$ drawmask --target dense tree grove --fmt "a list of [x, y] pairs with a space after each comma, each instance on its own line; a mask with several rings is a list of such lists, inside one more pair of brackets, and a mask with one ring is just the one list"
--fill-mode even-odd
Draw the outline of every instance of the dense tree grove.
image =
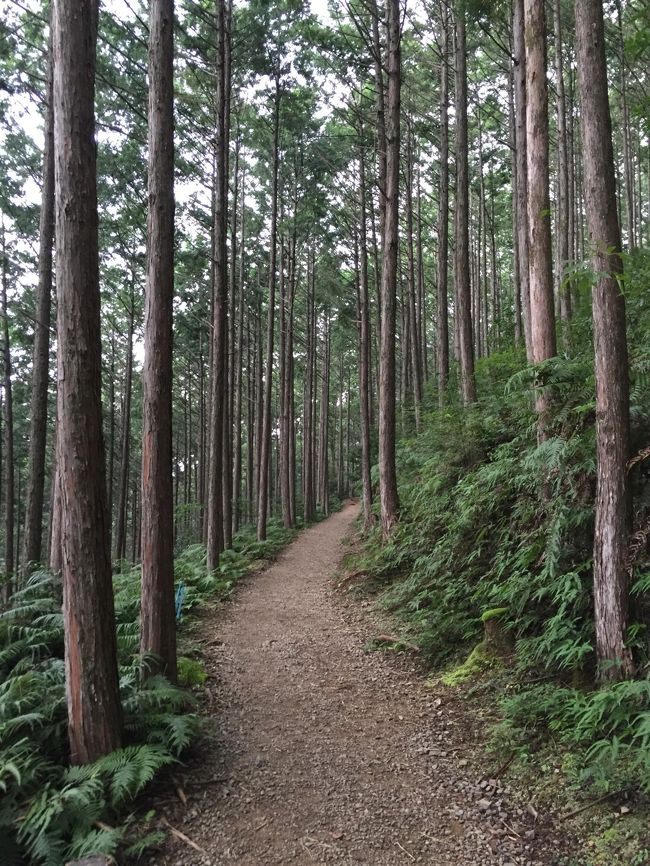
[[[115, 608], [113, 583], [139, 572], [135, 682], [177, 681], [174, 558], [200, 548], [206, 574], [222, 573], [242, 531], [264, 544], [273, 526], [294, 529], [358, 495], [369, 548], [393, 570], [423, 581], [407, 602], [420, 615], [439, 604], [433, 570], [417, 578], [426, 550], [453, 537], [439, 507], [460, 508], [460, 484], [509, 443], [530, 455], [527, 479], [494, 519], [494, 538], [502, 525], [564, 527], [559, 554], [540, 540], [498, 572], [498, 550], [486, 551], [490, 526], [465, 533], [466, 560], [480, 563], [467, 586], [467, 610], [507, 606], [513, 638], [524, 650], [560, 621], [568, 655], [555, 668], [586, 670], [594, 686], [646, 677], [648, 606], [648, 297], [650, 274], [650, 21], [645, 0], [514, 0], [507, 2], [408, 0], [212, 0], [50, 0], [11, 0], [0, 21], [0, 166], [2, 365], [2, 642], [11, 647], [16, 619], [29, 615], [23, 594], [46, 575], [53, 616], [62, 608], [65, 645], [46, 652], [65, 661], [68, 737], [61, 763], [92, 762], [133, 740], [120, 692], [122, 608]], [[446, 438], [455, 443], [425, 505], [414, 492], [443, 452]], [[529, 603], [506, 582], [520, 568], [541, 581]], [[409, 534], [424, 513], [433, 515], [421, 549]], [[0, 651], [0, 678], [10, 682], [15, 658]], [[574, 581], [559, 601], [556, 575]], [[505, 476], [494, 481], [495, 498], [511, 484]], [[530, 494], [528, 517], [514, 516]], [[454, 570], [451, 554], [436, 578]]]

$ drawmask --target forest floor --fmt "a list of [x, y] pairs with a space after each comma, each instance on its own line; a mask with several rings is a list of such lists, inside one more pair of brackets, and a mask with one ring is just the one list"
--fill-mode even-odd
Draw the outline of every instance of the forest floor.
[[175, 778], [180, 799], [159, 788], [153, 805], [172, 829], [165, 847], [149, 861], [157, 866], [312, 864], [387, 866], [416, 863], [456, 866], [556, 864], [564, 844], [553, 828], [540, 822], [496, 780], [489, 780], [502, 761], [484, 758], [476, 744], [478, 726], [460, 701], [428, 685], [415, 657], [368, 651], [368, 642], [388, 627], [370, 605], [337, 588], [334, 578], [349, 541], [358, 507], [348, 503], [340, 512], [301, 533], [271, 567], [246, 579], [230, 602], [214, 616], [202, 618], [199, 629], [208, 677], [203, 711], [206, 717], [206, 736]]

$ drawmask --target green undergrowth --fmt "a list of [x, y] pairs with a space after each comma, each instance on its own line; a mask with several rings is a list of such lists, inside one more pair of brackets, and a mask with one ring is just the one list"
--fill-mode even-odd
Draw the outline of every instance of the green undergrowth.
[[[153, 827], [153, 815], [133, 817], [134, 799], [162, 768], [174, 764], [201, 733], [194, 690], [202, 686], [206, 678], [200, 661], [190, 651], [178, 660], [179, 687], [171, 684], [161, 675], [142, 680], [140, 673], [139, 636], [140, 568], [136, 567], [114, 575], [120, 687], [124, 720], [124, 748], [86, 767], [69, 767], [67, 733], [60, 580], [47, 572], [34, 573], [23, 589], [13, 595], [10, 608], [0, 615], [0, 865], [21, 866], [28, 863], [56, 866], [85, 855], [121, 852], [136, 855], [160, 841], [161, 833]], [[206, 550], [198, 544], [185, 549], [175, 561], [175, 577], [186, 589], [179, 632], [179, 646], [186, 646], [194, 614], [207, 602], [224, 599], [255, 562], [274, 557], [296, 534], [273, 519], [269, 524], [267, 541], [258, 543], [250, 527], [237, 534], [232, 549], [223, 553], [220, 566], [212, 575], [206, 572]]]
[[[510, 687], [492, 694], [498, 723], [494, 736], [502, 749], [514, 749], [520, 762], [550, 743], [575, 757], [576, 777], [594, 796], [616, 786], [650, 794], [650, 697], [648, 625], [650, 621], [650, 558], [643, 547], [633, 567], [631, 623], [627, 637], [638, 664], [638, 679], [598, 689], [595, 685], [592, 567], [595, 479], [595, 397], [589, 302], [590, 276], [576, 269], [573, 273], [576, 313], [572, 324], [570, 349], [533, 369], [527, 366], [523, 352], [513, 349], [479, 361], [476, 371], [479, 401], [469, 409], [459, 407], [452, 382], [442, 410], [431, 392], [420, 435], [402, 439], [398, 447], [400, 521], [387, 543], [375, 527], [348, 568], [366, 575], [380, 605], [392, 613], [433, 671], [445, 672], [449, 682], [466, 681], [469, 670], [489, 680], [490, 672], [479, 658], [467, 655], [484, 639], [486, 612], [497, 612], [512, 641], [512, 653], [504, 662]], [[650, 330], [650, 257], [639, 254], [628, 262], [624, 291], [627, 297], [630, 349], [632, 442], [633, 454], [650, 445], [650, 352], [647, 335]], [[631, 473], [636, 523], [642, 526], [650, 511], [650, 460], [640, 460]], [[539, 445], [533, 396], [541, 389], [549, 393], [552, 407], [547, 439]]]
[[440, 680], [443, 684], [449, 687], [458, 686], [470, 681], [501, 664], [499, 657], [489, 650], [484, 641], [476, 645], [465, 660], [457, 666], [449, 668], [441, 675]]

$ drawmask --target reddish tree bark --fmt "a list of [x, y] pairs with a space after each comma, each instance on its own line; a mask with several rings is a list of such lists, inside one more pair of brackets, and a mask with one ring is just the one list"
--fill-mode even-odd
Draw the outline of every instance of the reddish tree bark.
[[47, 90], [44, 123], [43, 177], [39, 233], [38, 279], [33, 352], [33, 364], [27, 488], [26, 499], [23, 565], [26, 569], [42, 560], [42, 545], [48, 401], [52, 279], [52, 255], [54, 235], [54, 164], [53, 141], [54, 136], [52, 43], [50, 35], [48, 55]]
[[57, 456], [61, 503], [61, 537], [65, 639], [66, 688], [71, 759], [75, 763], [91, 762], [121, 745], [121, 709], [119, 699], [113, 593], [111, 577], [101, 402], [101, 359], [94, 100], [97, 24], [98, 9], [95, 0], [55, 0], [53, 29], [56, 208], [56, 279], [58, 302], [58, 403]]
[[440, 159], [438, 228], [437, 293], [438, 310], [437, 317], [438, 383], [439, 397], [441, 405], [449, 376], [449, 334], [448, 311], [448, 286], [449, 198], [449, 96], [448, 73], [449, 49], [449, 18], [447, 7], [441, 4], [441, 60], [440, 83], [440, 141], [439, 145]]
[[279, 129], [280, 87], [278, 70], [275, 77], [275, 85], [271, 179], [271, 214], [269, 268], [269, 282], [266, 356], [260, 461], [257, 525], [257, 539], [266, 540], [271, 456], [271, 416], [275, 307], [277, 244], [279, 151]]
[[174, 279], [174, 128], [173, 105], [173, 0], [150, 0], [149, 33], [149, 101], [148, 124], [149, 161], [149, 202], [147, 236], [147, 270], [145, 296], [141, 523], [142, 576], [140, 653], [153, 653], [160, 661], [159, 665], [147, 665], [148, 671], [161, 669], [172, 682], [176, 677], [176, 643], [173, 556], [172, 437], [172, 334]]
[[400, 9], [398, 0], [387, 0], [388, 23], [387, 66], [388, 83], [386, 121], [386, 204], [382, 254], [382, 266], [380, 296], [381, 318], [379, 395], [379, 471], [380, 505], [382, 528], [385, 538], [390, 534], [397, 520], [398, 512], [398, 497], [395, 458], [396, 415], [395, 374], [395, 344], [399, 199], [401, 56]]
[[226, 114], [227, 91], [226, 72], [226, 5], [224, 0], [217, 0], [217, 61], [216, 106], [214, 225], [213, 268], [213, 327], [211, 361], [211, 383], [207, 507], [207, 567], [210, 572], [218, 567], [223, 538], [223, 503], [222, 499], [224, 404], [226, 381], [227, 297], [228, 293], [226, 240], [227, 228], [227, 186], [226, 125], [228, 121]]
[[596, 385], [596, 426], [597, 468], [596, 519], [594, 538], [594, 587], [596, 642], [600, 679], [615, 680], [631, 675], [634, 669], [631, 652], [625, 645], [625, 634], [628, 623], [628, 580], [625, 563], [630, 514], [627, 465], [629, 453], [629, 397], [625, 302], [619, 282], [622, 269], [620, 228], [617, 215], [611, 121], [609, 107], [602, 3], [598, 0], [575, 0], [578, 71], [581, 106], [585, 200], [595, 282], [592, 292]]
[[[528, 241], [531, 359], [533, 363], [539, 363], [556, 355], [556, 341], [552, 271], [549, 181], [549, 134], [546, 42], [547, 34], [544, 0], [524, 0], [524, 15], [526, 34], [526, 77], [527, 99], [526, 128], [527, 139]], [[544, 439], [547, 435], [549, 400], [547, 393], [539, 393], [536, 400], [539, 439]]]
[[456, 133], [456, 194], [455, 217], [455, 274], [456, 316], [458, 331], [461, 397], [465, 406], [476, 401], [472, 332], [469, 243], [469, 192], [468, 167], [467, 86], [465, 5], [461, 0], [456, 9], [455, 82]]

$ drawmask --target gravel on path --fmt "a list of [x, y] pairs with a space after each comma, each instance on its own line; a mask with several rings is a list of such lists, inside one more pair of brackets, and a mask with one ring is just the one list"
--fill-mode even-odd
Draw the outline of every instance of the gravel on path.
[[359, 507], [351, 503], [328, 519], [302, 532], [270, 568], [245, 580], [232, 601], [203, 627], [207, 669], [206, 737], [183, 773], [182, 788], [188, 803], [167, 801], [157, 808], [176, 832], [150, 862], [162, 866], [320, 864], [383, 866], [418, 863], [445, 866], [549, 866], [555, 862], [551, 840], [526, 811], [509, 805], [507, 790], [496, 780], [480, 779], [468, 758], [473, 738], [473, 721], [462, 707], [452, 707], [428, 687], [413, 661], [365, 650], [374, 625], [368, 608], [336, 589], [333, 580]]

